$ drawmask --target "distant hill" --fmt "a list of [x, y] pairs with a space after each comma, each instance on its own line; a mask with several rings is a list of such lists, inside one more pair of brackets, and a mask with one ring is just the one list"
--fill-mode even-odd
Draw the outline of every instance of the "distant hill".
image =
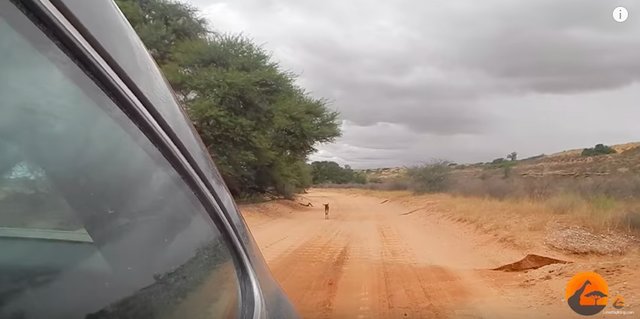
[[[540, 155], [516, 161], [512, 168], [513, 174], [525, 177], [559, 176], [570, 177], [581, 177], [633, 173], [640, 173], [640, 141], [610, 146], [618, 153], [595, 156], [581, 156], [583, 149], [576, 149], [564, 151], [548, 155]], [[408, 168], [402, 167], [380, 168], [363, 170], [370, 182], [383, 182], [403, 178], [406, 174]], [[478, 164], [457, 165], [453, 166], [455, 174], [478, 176], [486, 174], [488, 169], [500, 169], [500, 165], [488, 163], [476, 163]]]
[[[630, 142], [632, 143], [628, 143], [609, 146], [614, 149], [615, 149], [617, 153], [622, 153], [626, 151], [640, 147], [640, 142]], [[574, 149], [572, 150], [568, 150], [548, 155], [548, 157], [579, 157], [583, 150], [584, 149]]]
[[592, 156], [581, 156], [583, 149], [570, 150], [561, 152], [531, 160], [519, 161], [518, 165], [514, 167], [514, 171], [522, 176], [538, 177], [552, 175], [564, 176], [585, 177], [599, 175], [607, 175], [631, 173], [640, 173], [640, 142], [629, 143], [609, 146], [618, 153], [604, 155]]

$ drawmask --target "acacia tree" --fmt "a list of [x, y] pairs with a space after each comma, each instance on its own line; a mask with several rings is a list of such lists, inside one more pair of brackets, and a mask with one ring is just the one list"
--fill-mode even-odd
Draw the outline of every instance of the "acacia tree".
[[600, 291], [594, 290], [596, 291], [592, 291], [586, 294], [585, 293], [585, 297], [592, 298], [594, 299], [594, 306], [597, 306], [598, 304], [598, 300], [602, 298], [607, 297], [607, 295]]
[[314, 98], [295, 84], [295, 75], [282, 70], [266, 51], [244, 36], [221, 34], [208, 30], [205, 21], [197, 16], [197, 11], [188, 5], [162, 0], [117, 0], [118, 4], [162, 69], [214, 159], [231, 192], [236, 196], [272, 191], [287, 196], [311, 185], [310, 169], [306, 163], [307, 158], [315, 149], [315, 144], [333, 141], [340, 133], [337, 121], [338, 113], [329, 110], [325, 100]]
[[207, 28], [206, 20], [197, 16], [197, 10], [193, 7], [187, 4], [177, 2], [160, 0], [116, 0], [117, 5], [125, 15], [140, 37], [149, 51], [157, 62], [162, 65], [169, 61], [172, 56], [172, 50], [175, 46], [183, 41], [202, 38], [207, 36], [210, 32]]

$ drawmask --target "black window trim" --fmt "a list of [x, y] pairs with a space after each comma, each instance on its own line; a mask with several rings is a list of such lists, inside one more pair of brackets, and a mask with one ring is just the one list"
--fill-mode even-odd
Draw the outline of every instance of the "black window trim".
[[28, 9], [28, 13], [39, 20], [47, 29], [46, 35], [63, 44], [65, 53], [72, 55], [73, 60], [81, 63], [84, 70], [114, 101], [117, 106], [132, 120], [183, 178], [205, 208], [210, 217], [219, 229], [222, 236], [232, 244], [228, 246], [236, 264], [241, 269], [237, 272], [239, 277], [241, 293], [241, 310], [240, 317], [245, 318], [264, 318], [266, 314], [264, 300], [256, 275], [251, 265], [250, 259], [237, 233], [225, 213], [223, 207], [203, 179], [183, 153], [130, 88], [116, 73], [95, 49], [85, 39], [56, 7], [48, 0], [24, 0], [17, 2], [19, 7], [24, 6]]

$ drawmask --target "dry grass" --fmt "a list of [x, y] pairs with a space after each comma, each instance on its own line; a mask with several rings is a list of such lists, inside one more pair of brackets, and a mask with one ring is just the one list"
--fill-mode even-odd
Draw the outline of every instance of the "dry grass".
[[[348, 193], [373, 196], [411, 208], [423, 208], [427, 203], [436, 205], [429, 211], [435, 211], [443, 217], [471, 225], [481, 232], [491, 234], [501, 241], [524, 249], [534, 249], [545, 244], [552, 247], [566, 247], [571, 252], [571, 246], [559, 241], [550, 246], [551, 238], [566, 238], [555, 236], [561, 231], [574, 227], [580, 228], [582, 233], [588, 233], [594, 236], [604, 236], [614, 238], [635, 234], [640, 234], [640, 201], [622, 201], [603, 196], [587, 199], [579, 195], [568, 193], [561, 193], [542, 199], [534, 199], [526, 197], [500, 199], [489, 197], [463, 196], [443, 193], [418, 195], [408, 191], [385, 191], [354, 189], [343, 190]], [[612, 241], [590, 244], [591, 252], [599, 254], [620, 254], [620, 247], [629, 247], [629, 242]], [[581, 248], [573, 253], [584, 253], [584, 247]]]
[[[481, 178], [454, 178], [445, 194], [424, 195], [430, 197], [447, 197], [442, 202], [450, 206], [445, 208], [460, 213], [462, 219], [483, 222], [490, 222], [487, 218], [500, 218], [504, 214], [514, 214], [518, 216], [541, 216], [543, 220], [554, 219], [586, 226], [595, 231], [617, 231], [640, 232], [640, 180], [638, 176], [620, 177], [601, 177], [586, 179], [550, 178], [502, 178], [495, 175]], [[327, 185], [328, 187], [349, 188], [358, 188], [380, 192], [412, 189], [411, 183], [398, 180], [377, 184], [353, 185]], [[424, 197], [406, 192], [391, 192], [395, 194], [403, 194], [420, 199]], [[540, 228], [539, 222], [536, 222], [533, 228]]]
[[486, 224], [500, 224], [500, 220], [507, 220], [517, 216], [519, 221], [526, 223], [529, 230], [538, 230], [544, 228], [549, 223], [560, 223], [572, 225], [581, 225], [595, 232], [609, 232], [614, 231], [639, 232], [640, 228], [636, 217], [640, 209], [640, 201], [634, 200], [623, 201], [604, 196], [597, 196], [589, 199], [570, 193], [562, 193], [543, 199], [536, 200], [528, 198], [510, 198], [501, 200], [492, 198], [466, 197], [452, 197], [443, 201], [443, 206], [452, 212], [464, 215], [469, 220]]

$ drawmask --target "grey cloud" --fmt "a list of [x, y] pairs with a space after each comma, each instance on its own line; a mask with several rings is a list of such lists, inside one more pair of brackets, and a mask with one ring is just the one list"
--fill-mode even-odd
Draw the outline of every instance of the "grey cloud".
[[[555, 93], [614, 88], [630, 84], [640, 78], [640, 60], [636, 58], [640, 52], [640, 19], [629, 20], [623, 24], [613, 21], [611, 13], [615, 5], [607, 1], [534, 1], [526, 3], [510, 1], [496, 7], [496, 11], [483, 19], [484, 23], [472, 30], [458, 31], [458, 42], [451, 42], [447, 52], [455, 58], [451, 63], [464, 65], [471, 68], [482, 70], [496, 77], [516, 82], [520, 88], [541, 92], [550, 92]], [[640, 6], [627, 0], [625, 4], [629, 10], [637, 12]], [[500, 23], [495, 23], [495, 18], [501, 18]]]
[[[630, 93], [640, 78], [640, 5], [631, 0], [554, 0], [518, 1], [509, 0], [463, 1], [408, 1], [330, 0], [320, 1], [273, 0], [190, 0], [211, 20], [211, 25], [223, 31], [247, 33], [270, 50], [283, 67], [300, 75], [299, 82], [314, 95], [329, 99], [345, 121], [344, 136], [335, 144], [321, 146], [317, 156], [360, 165], [382, 165], [414, 162], [431, 157], [446, 157], [458, 161], [486, 160], [514, 150], [535, 154], [558, 148], [570, 148], [600, 140], [619, 141], [632, 137], [636, 127], [628, 123], [612, 129], [594, 129], [601, 119], [581, 114], [606, 114], [601, 111], [611, 105], [625, 104], [638, 97]], [[631, 16], [626, 23], [616, 23], [611, 16], [613, 8], [620, 5], [627, 7]], [[565, 114], [567, 119], [581, 118], [581, 125], [553, 121], [559, 114]], [[625, 108], [624, 118], [640, 118], [640, 112], [635, 108]], [[602, 92], [608, 99], [593, 101], [598, 92]]]
[[[412, 144], [418, 142], [420, 136], [416, 133], [411, 131], [405, 126], [396, 124], [379, 122], [370, 126], [363, 126], [352, 123], [348, 121], [344, 121], [342, 125], [343, 134], [342, 138], [346, 140], [359, 140], [358, 146], [364, 148], [375, 150], [393, 150], [404, 149]], [[397, 136], [403, 136], [403, 139], [398, 139]]]

